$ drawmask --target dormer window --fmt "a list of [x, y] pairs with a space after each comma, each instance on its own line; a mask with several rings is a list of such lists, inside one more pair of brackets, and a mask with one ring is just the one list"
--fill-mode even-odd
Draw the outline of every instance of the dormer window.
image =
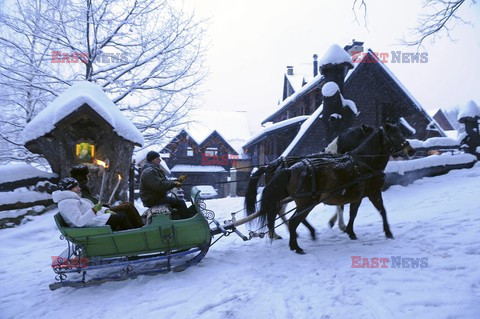
[[79, 162], [86, 163], [92, 163], [95, 155], [95, 145], [91, 143], [87, 142], [81, 142], [76, 144], [76, 152], [75, 150], [76, 157], [76, 161]]
[[207, 148], [205, 151], [205, 156], [217, 156], [218, 154], [218, 148]]

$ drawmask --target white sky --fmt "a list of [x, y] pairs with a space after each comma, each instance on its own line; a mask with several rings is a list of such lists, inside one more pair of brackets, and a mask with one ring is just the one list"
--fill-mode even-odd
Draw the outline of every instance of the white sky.
[[[389, 0], [367, 0], [368, 10], [368, 24], [366, 29], [360, 10], [358, 12], [360, 24], [354, 21], [354, 15], [351, 9], [354, 0], [333, 1], [319, 0], [243, 0], [239, 1], [221, 0], [185, 0], [186, 8], [194, 8], [197, 16], [210, 19], [207, 35], [211, 44], [206, 62], [211, 73], [201, 89], [205, 91], [203, 109], [243, 110], [248, 111], [249, 119], [256, 125], [275, 110], [282, 93], [283, 76], [287, 65], [311, 68], [313, 54], [317, 53], [320, 59], [332, 43], [336, 43], [343, 47], [354, 39], [365, 42], [365, 49], [371, 48], [377, 52], [389, 52], [399, 50], [406, 52], [416, 52], [416, 48], [398, 45], [400, 38], [415, 26], [421, 9], [420, 0], [393, 1]], [[457, 25], [450, 34], [455, 42], [445, 36], [433, 42], [429, 41], [418, 52], [428, 52], [428, 63], [386, 64], [426, 109], [445, 108], [465, 104], [472, 99], [480, 105], [480, 32], [480, 4], [473, 7], [468, 2], [458, 13], [474, 25]]]

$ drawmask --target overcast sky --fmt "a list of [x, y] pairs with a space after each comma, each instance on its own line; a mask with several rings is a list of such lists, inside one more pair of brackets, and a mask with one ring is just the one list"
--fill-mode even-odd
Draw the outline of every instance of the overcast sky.
[[[202, 109], [244, 110], [248, 112], [250, 120], [257, 124], [276, 109], [282, 93], [283, 77], [287, 65], [309, 69], [315, 52], [321, 58], [331, 44], [336, 43], [343, 47], [354, 39], [365, 42], [365, 49], [371, 48], [376, 52], [388, 52], [400, 50], [404, 52], [416, 52], [416, 48], [399, 45], [399, 39], [417, 25], [418, 16], [423, 10], [419, 0], [394, 1], [390, 0], [367, 0], [368, 10], [368, 19], [366, 28], [361, 11], [357, 11], [359, 23], [355, 19], [352, 9], [353, 1], [292, 0], [185, 0], [187, 8], [194, 8], [197, 16], [203, 18], [210, 18], [207, 38], [211, 43], [206, 62], [211, 74], [202, 86], [204, 93]], [[458, 13], [465, 19], [471, 21], [473, 25], [456, 25], [451, 34], [454, 41], [445, 36], [432, 43], [428, 40], [419, 52], [428, 52], [428, 62], [424, 64], [416, 63], [386, 64], [426, 110], [466, 104], [471, 98], [480, 105], [480, 4], [471, 7], [469, 2]]]

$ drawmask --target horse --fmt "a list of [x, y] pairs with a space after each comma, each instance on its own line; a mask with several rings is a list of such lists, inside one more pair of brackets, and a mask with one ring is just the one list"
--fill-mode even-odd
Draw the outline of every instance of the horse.
[[276, 173], [263, 190], [259, 214], [260, 223], [264, 224], [266, 220], [270, 232], [274, 227], [275, 217], [282, 201], [288, 199], [294, 199], [297, 209], [289, 221], [289, 228], [290, 238], [289, 243], [290, 249], [299, 254], [304, 254], [304, 250], [298, 245], [296, 230], [300, 222], [304, 221], [312, 209], [320, 202], [329, 205], [341, 205], [350, 204], [350, 218], [346, 231], [352, 239], [356, 239], [353, 229], [353, 224], [363, 197], [369, 198], [382, 216], [384, 231], [387, 238], [393, 238], [387, 220], [380, 189], [383, 185], [383, 179], [374, 178], [382, 175], [390, 156], [402, 151], [408, 156], [412, 156], [416, 152], [402, 135], [398, 126], [388, 123], [375, 131], [357, 148], [346, 155], [330, 158], [317, 158], [309, 162], [301, 161]]
[[[256, 207], [257, 187], [260, 177], [265, 174], [266, 185], [276, 172], [284, 168], [289, 167], [304, 159], [309, 159], [318, 157], [322, 157], [339, 154], [343, 154], [354, 149], [369, 136], [374, 132], [374, 127], [363, 124], [359, 127], [351, 128], [342, 133], [337, 137], [325, 148], [324, 152], [310, 155], [306, 157], [296, 156], [291, 156], [284, 158], [280, 158], [272, 162], [265, 166], [260, 167], [257, 171], [253, 173], [247, 186], [245, 198], [245, 210], [248, 216], [254, 213]], [[339, 227], [343, 232], [346, 227], [343, 218], [343, 206], [337, 206], [336, 211], [328, 223], [332, 229], [338, 216]], [[310, 232], [312, 239], [315, 239], [315, 230], [307, 220], [301, 221]], [[278, 213], [287, 226], [287, 220], [285, 216], [286, 204], [281, 207]], [[282, 237], [276, 234], [274, 230], [268, 231], [269, 239], [281, 239]]]

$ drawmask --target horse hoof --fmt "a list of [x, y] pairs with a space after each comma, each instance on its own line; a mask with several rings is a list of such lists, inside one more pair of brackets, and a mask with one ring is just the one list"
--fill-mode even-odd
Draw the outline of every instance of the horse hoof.
[[315, 241], [316, 239], [316, 235], [317, 234], [313, 233], [311, 235], [312, 240]]
[[332, 228], [333, 228], [335, 223], [330, 220], [328, 223], [329, 227]]
[[356, 235], [353, 233], [352, 234], [348, 234], [350, 239], [353, 240], [357, 240], [358, 239]]
[[393, 234], [389, 233], [390, 234], [386, 234], [386, 237], [389, 239], [394, 239], [394, 238]]
[[346, 230], [346, 226], [345, 225], [341, 226], [339, 224], [339, 229], [343, 232], [347, 231]]
[[298, 249], [296, 249], [295, 252], [296, 253], [300, 255], [305, 255], [306, 254], [304, 250], [300, 248]]

